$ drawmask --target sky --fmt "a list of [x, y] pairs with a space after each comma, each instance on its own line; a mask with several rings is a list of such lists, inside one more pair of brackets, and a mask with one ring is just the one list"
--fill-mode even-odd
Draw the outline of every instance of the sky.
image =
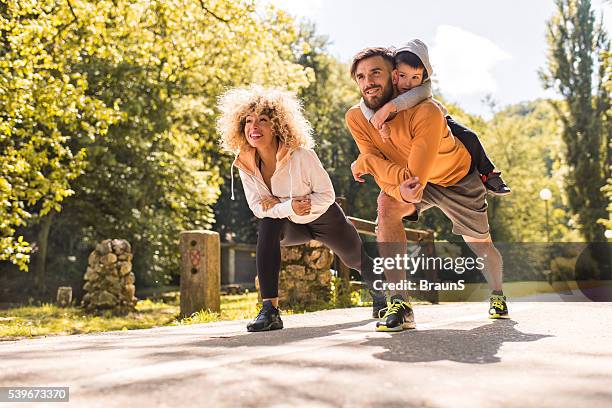
[[[470, 113], [491, 117], [491, 107], [482, 100], [489, 94], [499, 107], [539, 98], [556, 96], [553, 91], [543, 89], [538, 73], [547, 64], [546, 22], [555, 12], [554, 0], [431, 0], [427, 1], [391, 0], [265, 0], [299, 18], [315, 22], [319, 34], [329, 36], [330, 52], [344, 62], [349, 62], [356, 51], [369, 46], [398, 46], [415, 37], [425, 41], [429, 48], [434, 74], [434, 84], [450, 102], [454, 102]], [[609, 34], [612, 21], [612, 6], [600, 0], [592, 0], [597, 15], [604, 14], [604, 24]]]

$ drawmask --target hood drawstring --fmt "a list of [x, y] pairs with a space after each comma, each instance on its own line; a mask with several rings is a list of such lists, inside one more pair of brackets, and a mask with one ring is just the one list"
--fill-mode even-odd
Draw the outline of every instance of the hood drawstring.
[[291, 201], [293, 200], [293, 196], [292, 192], [293, 188], [292, 189], [293, 183], [291, 169], [291, 156], [289, 159], [289, 169], [290, 187], [289, 196]]
[[235, 200], [234, 189], [234, 184], [233, 167], [234, 167], [232, 163], [230, 174], [231, 172], [231, 200]]
[[235, 200], [234, 189], [234, 174], [233, 172], [234, 164], [237, 159], [238, 156], [237, 153], [234, 161], [231, 166], [230, 172], [231, 176], [231, 200]]

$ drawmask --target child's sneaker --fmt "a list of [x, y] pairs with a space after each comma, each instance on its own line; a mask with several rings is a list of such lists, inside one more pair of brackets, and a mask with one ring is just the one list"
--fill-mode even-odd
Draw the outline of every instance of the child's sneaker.
[[486, 175], [481, 175], [481, 178], [488, 192], [489, 193], [496, 196], [503, 196], [507, 195], [511, 193], [511, 189], [507, 185], [501, 177], [501, 172], [492, 172]]
[[506, 302], [506, 297], [502, 295], [491, 295], [490, 299], [489, 318], [494, 319], [508, 319], [509, 317], [508, 310]]

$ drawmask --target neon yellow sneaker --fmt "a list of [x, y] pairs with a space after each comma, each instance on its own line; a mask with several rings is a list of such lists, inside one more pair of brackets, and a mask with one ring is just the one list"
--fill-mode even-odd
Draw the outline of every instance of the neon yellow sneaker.
[[383, 332], [397, 332], [409, 329], [415, 329], [416, 327], [413, 310], [411, 304], [403, 300], [403, 298], [399, 295], [392, 296], [392, 298], [381, 321], [377, 322], [376, 331]]
[[489, 318], [494, 319], [509, 319], [508, 308], [506, 302], [506, 297], [502, 295], [491, 295], [490, 299]]

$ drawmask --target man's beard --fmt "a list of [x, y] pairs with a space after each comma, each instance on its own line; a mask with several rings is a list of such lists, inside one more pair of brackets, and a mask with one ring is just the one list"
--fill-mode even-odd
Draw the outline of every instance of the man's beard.
[[369, 101], [368, 98], [365, 94], [365, 92], [373, 87], [368, 87], [362, 94], [363, 99], [366, 106], [371, 109], [375, 111], [381, 108], [385, 104], [391, 100], [393, 95], [393, 84], [391, 78], [389, 78], [386, 84], [383, 89], [382, 95], [371, 98]]

